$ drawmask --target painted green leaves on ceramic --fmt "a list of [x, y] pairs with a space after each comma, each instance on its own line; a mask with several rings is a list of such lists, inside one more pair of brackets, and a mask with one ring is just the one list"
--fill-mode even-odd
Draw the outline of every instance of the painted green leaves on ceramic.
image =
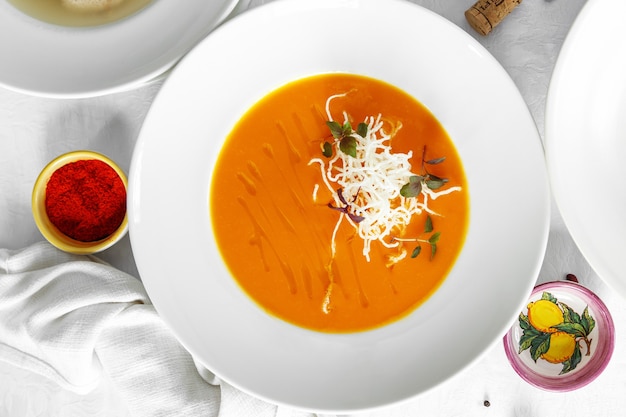
[[[585, 347], [585, 356], [590, 356], [592, 341], [590, 334], [595, 329], [596, 322], [589, 312], [587, 305], [581, 315], [565, 303], [560, 301], [549, 292], [543, 292], [541, 299], [528, 305], [528, 315], [520, 313], [518, 320], [522, 333], [520, 337], [518, 354], [528, 350], [533, 361], [543, 359], [553, 363], [559, 363], [563, 366], [559, 374], [565, 374], [575, 369], [583, 359], [583, 351]], [[550, 327], [545, 326], [546, 318], [537, 317], [543, 314], [550, 314]], [[541, 303], [542, 307], [534, 309]], [[552, 349], [552, 343], [556, 343]]]

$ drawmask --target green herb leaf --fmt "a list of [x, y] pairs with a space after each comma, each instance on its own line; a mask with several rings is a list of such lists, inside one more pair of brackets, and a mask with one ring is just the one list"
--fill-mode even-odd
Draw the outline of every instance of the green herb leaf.
[[444, 157], [446, 156], [442, 157], [425, 161], [424, 162], [425, 164], [434, 165], [441, 163], [445, 161], [446, 157]]
[[426, 219], [424, 232], [427, 233], [429, 233], [433, 231], [433, 225], [431, 217], [428, 215]]
[[411, 258], [416, 258], [421, 252], [421, 246], [417, 246], [413, 251], [411, 255]]
[[337, 139], [342, 137], [343, 135], [343, 131], [342, 127], [338, 122], [334, 121], [327, 121], [326, 123], [330, 130], [333, 137]]
[[367, 136], [368, 130], [368, 126], [366, 123], [362, 122], [357, 126], [357, 134], [362, 137], [364, 138]]
[[408, 198], [416, 197], [421, 193], [422, 189], [422, 181], [424, 178], [420, 176], [411, 176], [409, 179], [409, 183], [406, 184], [401, 188], [400, 193], [403, 197]]
[[430, 174], [425, 182], [429, 189], [435, 190], [439, 188], [448, 182], [448, 179], [438, 177], [431, 174]]
[[356, 158], [356, 147], [357, 143], [355, 138], [351, 136], [346, 136], [341, 139], [340, 144], [340, 150], [344, 153], [355, 158]]
[[343, 124], [342, 129], [342, 135], [345, 136], [352, 134], [352, 127], [349, 121], [347, 121]]
[[323, 152], [322, 152], [325, 157], [329, 158], [333, 156], [333, 153], [332, 144], [328, 142], [324, 142], [323, 147]]
[[437, 251], [437, 247], [436, 243], [430, 243], [431, 251], [431, 261], [434, 258]]
[[436, 244], [439, 240], [440, 236], [440, 232], [435, 232], [428, 240], [428, 241], [432, 246], [432, 244]]

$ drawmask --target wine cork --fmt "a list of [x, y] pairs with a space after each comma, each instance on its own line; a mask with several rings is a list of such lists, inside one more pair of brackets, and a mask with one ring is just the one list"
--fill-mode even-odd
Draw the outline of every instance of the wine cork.
[[479, 0], [465, 12], [465, 16], [470, 25], [478, 32], [483, 35], [486, 35], [492, 31], [516, 6], [520, 4], [522, 0]]

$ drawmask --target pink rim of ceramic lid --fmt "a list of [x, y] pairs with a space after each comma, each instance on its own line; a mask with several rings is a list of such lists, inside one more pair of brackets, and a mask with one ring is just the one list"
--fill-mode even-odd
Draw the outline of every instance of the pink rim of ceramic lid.
[[[583, 341], [579, 341], [582, 357], [576, 367], [568, 372], [560, 374], [564, 367], [564, 363], [552, 364], [541, 358], [534, 362], [528, 348], [520, 352], [520, 340], [523, 330], [518, 319], [514, 324], [503, 340], [506, 355], [513, 368], [521, 378], [530, 384], [539, 388], [550, 391], [570, 391], [578, 389], [588, 384], [601, 374], [608, 364], [612, 355], [614, 347], [614, 324], [611, 316], [605, 304], [592, 292], [586, 288], [576, 283], [568, 281], [558, 281], [541, 284], [535, 287], [528, 303], [541, 299], [544, 293], [549, 293], [560, 302], [564, 303], [577, 313], [582, 316], [584, 308], [588, 306], [589, 315], [595, 320], [595, 326], [588, 338], [591, 342], [590, 353], [587, 357], [587, 344]], [[527, 309], [521, 313], [527, 316]]]

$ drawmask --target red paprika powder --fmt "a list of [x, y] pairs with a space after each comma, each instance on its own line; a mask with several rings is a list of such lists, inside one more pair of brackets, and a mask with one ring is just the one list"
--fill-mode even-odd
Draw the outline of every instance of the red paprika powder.
[[49, 220], [64, 234], [76, 240], [84, 242], [90, 242], [104, 239], [116, 231], [123, 221], [126, 211], [126, 191], [123, 181], [114, 169], [104, 162], [97, 160], [87, 159], [69, 163], [56, 170], [51, 176], [46, 186], [45, 207]]

